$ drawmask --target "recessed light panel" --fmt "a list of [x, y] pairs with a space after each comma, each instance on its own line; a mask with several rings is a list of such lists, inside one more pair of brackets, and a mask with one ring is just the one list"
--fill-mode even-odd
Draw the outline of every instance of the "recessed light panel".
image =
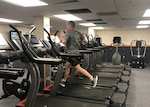
[[140, 25], [136, 26], [136, 28], [148, 28], [150, 26], [148, 25]]
[[68, 21], [78, 21], [83, 19], [79, 19], [81, 18], [75, 16], [71, 14], [61, 14], [59, 15], [54, 15], [55, 17]]
[[95, 24], [91, 23], [79, 23], [79, 25], [86, 26], [97, 26]]
[[138, 24], [150, 24], [150, 20], [142, 20], [138, 22], [140, 23]]
[[143, 17], [150, 17], [150, 9], [147, 9], [144, 14]]
[[11, 3], [12, 4], [21, 6], [25, 7], [29, 7], [42, 6], [48, 5], [48, 4], [39, 0], [2, 0], [5, 2]]
[[15, 20], [3, 18], [0, 18], [0, 22], [11, 23], [24, 23], [21, 21]]

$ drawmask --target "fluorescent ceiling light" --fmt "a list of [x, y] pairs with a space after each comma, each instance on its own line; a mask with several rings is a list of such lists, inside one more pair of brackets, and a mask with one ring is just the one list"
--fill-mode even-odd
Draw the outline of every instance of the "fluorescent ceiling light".
[[79, 19], [81, 18], [75, 16], [71, 14], [62, 14], [58, 15], [54, 15], [54, 16], [63, 20], [70, 21], [78, 21], [83, 19]]
[[150, 20], [142, 20], [138, 22], [140, 23], [138, 24], [150, 24]]
[[91, 28], [96, 30], [105, 29], [103, 27], [91, 27]]
[[4, 0], [2, 1], [7, 2], [12, 4], [21, 6], [25, 7], [29, 7], [40, 6], [48, 5], [48, 4], [39, 0]]
[[148, 25], [140, 25], [136, 26], [136, 28], [148, 28], [150, 26]]
[[14, 20], [10, 19], [0, 18], [0, 22], [11, 23], [24, 23], [22, 21]]
[[97, 26], [95, 24], [91, 23], [79, 23], [79, 25], [86, 26]]
[[143, 17], [150, 17], [150, 9], [147, 9], [144, 14]]

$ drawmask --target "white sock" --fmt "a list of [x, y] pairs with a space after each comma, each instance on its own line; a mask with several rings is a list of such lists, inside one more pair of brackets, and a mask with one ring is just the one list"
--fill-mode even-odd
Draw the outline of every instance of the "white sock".
[[60, 80], [63, 82], [66, 82], [66, 80], [64, 79]]
[[90, 80], [93, 81], [93, 76], [91, 76]]

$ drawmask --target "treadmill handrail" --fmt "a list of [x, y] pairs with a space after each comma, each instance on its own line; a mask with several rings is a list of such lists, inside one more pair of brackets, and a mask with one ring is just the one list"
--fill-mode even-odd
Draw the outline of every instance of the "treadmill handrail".
[[0, 70], [4, 70], [17, 71], [24, 71], [24, 69], [18, 68], [8, 68], [0, 67]]
[[93, 51], [89, 50], [79, 50], [79, 53], [83, 54], [84, 53], [93, 53]]
[[36, 53], [33, 51], [32, 50], [30, 47], [31, 46], [27, 46], [29, 45], [25, 42], [23, 44], [23, 40], [21, 39], [23, 39], [19, 31], [17, 30], [19, 29], [17, 29], [13, 26], [9, 24], [9, 26], [17, 32], [22, 45], [23, 49], [25, 53], [24, 52], [25, 55], [30, 57], [29, 60], [33, 62], [40, 63], [44, 64], [42, 63], [49, 64], [58, 64], [62, 63], [62, 60], [57, 58], [42, 58], [38, 57]]
[[19, 73], [16, 71], [3, 70], [0, 70], [0, 74], [2, 75], [5, 74], [14, 75], [18, 75], [19, 77]]

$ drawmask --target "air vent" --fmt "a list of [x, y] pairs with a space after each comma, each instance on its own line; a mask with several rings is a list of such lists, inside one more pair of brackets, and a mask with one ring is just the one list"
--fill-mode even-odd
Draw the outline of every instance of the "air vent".
[[109, 16], [113, 15], [117, 15], [119, 14], [115, 11], [113, 12], [107, 12], [97, 13], [97, 15], [102, 16]]
[[66, 0], [68, 1], [63, 1], [57, 2], [54, 4], [60, 4], [71, 3], [78, 2], [78, 0]]
[[88, 21], [103, 21], [103, 19], [88, 19], [90, 20], [85, 20]]
[[127, 18], [122, 18], [122, 20], [126, 21], [131, 20], [135, 20], [137, 19]]
[[64, 10], [72, 14], [85, 13], [90, 13], [92, 12], [88, 9], [76, 9], [72, 10]]
[[98, 23], [93, 23], [96, 24], [107, 24], [107, 22], [96, 22]]

